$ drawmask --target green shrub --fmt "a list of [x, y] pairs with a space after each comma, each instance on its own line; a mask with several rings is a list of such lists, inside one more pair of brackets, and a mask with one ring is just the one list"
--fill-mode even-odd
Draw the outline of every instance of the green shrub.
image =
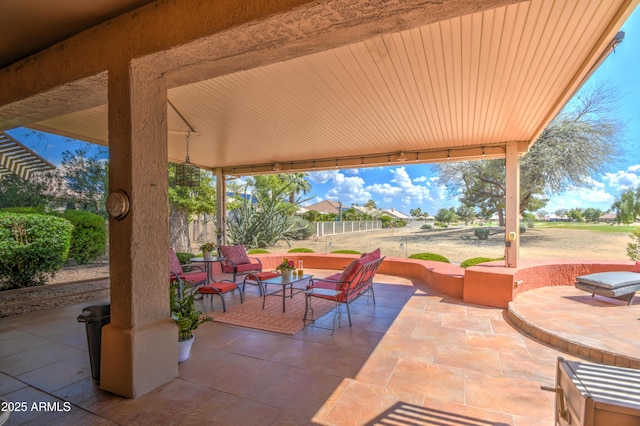
[[338, 254], [362, 254], [361, 252], [354, 250], [336, 250], [331, 252], [331, 253]]
[[450, 263], [449, 259], [441, 255], [430, 253], [417, 253], [409, 256], [410, 259], [413, 259], [429, 261], [435, 261], [447, 263]]
[[315, 230], [315, 226], [307, 220], [299, 217], [290, 217], [289, 220], [291, 222], [295, 225], [292, 230], [284, 234], [283, 238], [291, 240], [300, 240], [307, 239], [314, 234]]
[[12, 289], [35, 286], [45, 284], [48, 278], [61, 268], [66, 260], [69, 252], [73, 225], [67, 219], [44, 215], [30, 214], [0, 213], [0, 289]]
[[315, 252], [311, 249], [307, 248], [293, 248], [288, 251], [288, 253], [313, 253]]
[[176, 252], [176, 254], [181, 265], [182, 264], [186, 264], [191, 263], [191, 258], [197, 257], [192, 254], [193, 253], [180, 252]]
[[448, 228], [449, 225], [447, 223], [439, 222], [434, 222], [434, 226], [437, 227], [444, 228]]
[[423, 224], [421, 227], [421, 229], [432, 229], [432, 225], [430, 224]]
[[526, 225], [521, 223], [519, 226], [519, 228], [520, 234], [524, 234], [525, 233], [527, 229]]
[[0, 211], [5, 212], [17, 213], [22, 214], [39, 214], [44, 215], [49, 214], [45, 210], [44, 206], [37, 207], [7, 207], [0, 209]]
[[247, 251], [247, 254], [268, 254], [269, 252], [268, 250], [264, 249], [251, 249]]
[[90, 212], [78, 210], [67, 210], [61, 217], [67, 219], [73, 224], [74, 228], [72, 233], [71, 246], [69, 252], [69, 257], [73, 258], [78, 264], [86, 264], [93, 260], [105, 255], [107, 235], [105, 218]]
[[480, 240], [488, 240], [488, 238], [490, 234], [490, 229], [488, 228], [480, 227], [478, 228], [474, 228], [474, 235]]
[[504, 260], [504, 257], [494, 258], [480, 257], [477, 257], [473, 258], [467, 259], [459, 265], [463, 268], [467, 268], [471, 266], [474, 266], [478, 264], [493, 261], [500, 260]]
[[631, 240], [627, 245], [627, 254], [631, 260], [640, 260], [640, 227], [636, 227], [630, 236]]

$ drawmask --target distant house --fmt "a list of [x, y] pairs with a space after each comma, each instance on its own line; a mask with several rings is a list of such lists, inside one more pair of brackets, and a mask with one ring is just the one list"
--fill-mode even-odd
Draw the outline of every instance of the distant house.
[[383, 209], [381, 212], [395, 219], [407, 220], [408, 221], [412, 220], [412, 217], [408, 215], [398, 211], [393, 208], [389, 209]]
[[[339, 203], [331, 200], [325, 200], [305, 207], [308, 211], [313, 210], [317, 211], [321, 214], [339, 214], [340, 205]], [[342, 207], [343, 211], [345, 209], [343, 205]]]
[[606, 213], [599, 217], [599, 222], [604, 222], [608, 223], [615, 222], [617, 218], [617, 215], [614, 213]]

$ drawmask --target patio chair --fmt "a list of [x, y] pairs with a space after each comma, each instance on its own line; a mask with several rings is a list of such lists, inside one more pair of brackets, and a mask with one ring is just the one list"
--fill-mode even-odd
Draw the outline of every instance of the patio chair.
[[[380, 249], [377, 249], [373, 252], [364, 254], [358, 259], [354, 259], [343, 271], [322, 279], [311, 279], [306, 291], [307, 299], [307, 309], [310, 306], [310, 298], [315, 297], [335, 301], [338, 309], [340, 304], [346, 304], [347, 313], [350, 328], [352, 324], [349, 305], [365, 293], [370, 293], [374, 304], [375, 304], [375, 295], [373, 289], [373, 279], [379, 266], [385, 258], [380, 256]], [[307, 313], [305, 308], [305, 315], [304, 320], [306, 320]]]
[[[170, 281], [175, 281], [182, 280], [190, 286], [192, 291], [199, 286], [207, 283], [207, 273], [201, 264], [192, 263], [185, 265], [181, 264], [174, 249], [170, 247], [169, 254], [170, 276]], [[191, 269], [190, 271], [184, 271], [187, 267]]]
[[246, 275], [252, 273], [257, 273], [262, 271], [262, 262], [257, 258], [250, 258], [247, 254], [244, 245], [234, 245], [232, 246], [219, 246], [218, 250], [221, 256], [226, 259], [221, 264], [223, 274], [224, 273], [229, 273], [233, 274], [233, 281], [236, 281], [236, 277], [239, 275]]
[[213, 302], [213, 295], [216, 294], [220, 296], [222, 302], [223, 312], [226, 312], [226, 305], [225, 301], [224, 294], [232, 291], [237, 289], [240, 295], [240, 300], [243, 304], [243, 291], [241, 290], [236, 282], [228, 280], [221, 280], [219, 281], [215, 281], [203, 286], [200, 286], [197, 290], [197, 292], [203, 295], [203, 298], [209, 294], [211, 302]]

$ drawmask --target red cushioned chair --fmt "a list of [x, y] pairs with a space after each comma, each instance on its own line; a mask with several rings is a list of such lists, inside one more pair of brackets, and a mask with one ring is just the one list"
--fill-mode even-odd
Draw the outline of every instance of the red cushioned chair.
[[220, 256], [226, 259], [222, 264], [222, 273], [233, 273], [233, 281], [236, 281], [237, 275], [246, 275], [252, 273], [257, 273], [262, 271], [262, 266], [261, 261], [257, 258], [250, 258], [247, 254], [244, 245], [234, 245], [232, 246], [220, 246], [218, 248]]
[[[207, 280], [207, 274], [203, 265], [191, 263], [192, 264], [184, 265], [180, 264], [179, 260], [174, 249], [170, 247], [169, 254], [170, 276], [170, 281], [182, 280], [190, 286], [192, 290], [201, 285], [206, 284]], [[184, 271], [183, 267], [190, 267], [192, 270], [188, 272]]]
[[[316, 297], [334, 301], [339, 304], [341, 303], [346, 305], [350, 328], [352, 324], [349, 305], [365, 293], [370, 293], [374, 304], [375, 304], [375, 295], [373, 289], [373, 279], [379, 266], [385, 258], [380, 256], [380, 251], [378, 248], [376, 251], [363, 254], [360, 259], [355, 259], [344, 269], [342, 273], [338, 273], [325, 278], [318, 279], [312, 278], [307, 288], [308, 290], [319, 289], [334, 290], [334, 294], [320, 294], [308, 293], [308, 297]], [[305, 311], [305, 320], [307, 315]]]
[[226, 312], [226, 307], [224, 295], [225, 293], [230, 292], [237, 289], [239, 291], [241, 303], [243, 303], [243, 296], [242, 292], [236, 283], [232, 281], [228, 280], [223, 280], [219, 281], [216, 281], [198, 288], [196, 291], [204, 296], [209, 295], [212, 303], [213, 299], [213, 295], [216, 294], [220, 296], [222, 303], [223, 308], [223, 312]]

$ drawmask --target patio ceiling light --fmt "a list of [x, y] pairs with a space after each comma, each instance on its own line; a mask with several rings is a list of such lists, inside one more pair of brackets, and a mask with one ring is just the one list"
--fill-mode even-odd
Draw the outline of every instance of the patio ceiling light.
[[186, 140], [186, 158], [184, 163], [180, 164], [176, 167], [175, 176], [175, 184], [180, 186], [191, 187], [196, 187], [200, 185], [201, 174], [199, 168], [191, 163], [189, 157], [189, 149], [190, 131], [187, 131]]

